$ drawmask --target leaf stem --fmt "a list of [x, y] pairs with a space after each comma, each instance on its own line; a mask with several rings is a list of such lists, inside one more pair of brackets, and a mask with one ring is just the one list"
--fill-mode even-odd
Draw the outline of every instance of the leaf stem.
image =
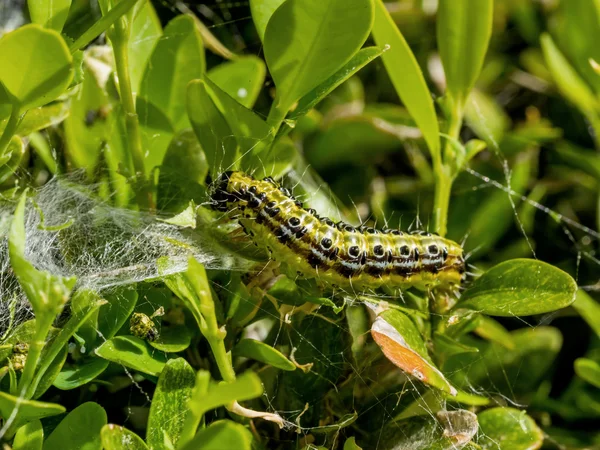
[[0, 138], [0, 156], [4, 154], [9, 143], [12, 138], [16, 133], [20, 120], [21, 112], [19, 107], [17, 104], [13, 104], [11, 114], [8, 121], [6, 126]]
[[125, 20], [121, 19], [114, 26], [114, 33], [112, 37], [112, 43], [120, 93], [121, 101], [125, 117], [128, 141], [128, 147], [135, 172], [136, 191], [138, 202], [141, 207], [152, 208], [152, 196], [146, 178], [144, 160], [141, 137], [141, 132], [133, 95], [129, 71], [129, 25]]
[[109, 28], [112, 25], [123, 15], [127, 13], [135, 4], [139, 0], [122, 0], [116, 4], [113, 8], [104, 15], [81, 35], [77, 40], [70, 45], [69, 49], [71, 53], [73, 53], [89, 44], [94, 39]]

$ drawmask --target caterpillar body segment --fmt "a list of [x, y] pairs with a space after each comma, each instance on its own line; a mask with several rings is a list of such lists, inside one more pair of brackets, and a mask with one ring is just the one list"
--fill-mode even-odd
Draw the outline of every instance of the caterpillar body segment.
[[384, 285], [393, 288], [415, 287], [424, 290], [436, 287], [452, 289], [460, 284], [465, 270], [463, 250], [457, 243], [423, 231], [408, 233], [397, 230], [379, 230], [369, 227], [356, 228], [343, 222], [335, 223], [328, 218], [319, 216], [316, 211], [304, 208], [289, 192], [270, 178], [258, 180], [242, 172], [224, 172], [214, 184], [211, 193], [213, 209], [229, 212], [238, 220], [244, 231], [256, 244], [267, 249], [275, 260], [283, 264], [288, 276], [292, 277], [317, 278], [319, 282], [332, 286], [353, 290], [375, 289]]

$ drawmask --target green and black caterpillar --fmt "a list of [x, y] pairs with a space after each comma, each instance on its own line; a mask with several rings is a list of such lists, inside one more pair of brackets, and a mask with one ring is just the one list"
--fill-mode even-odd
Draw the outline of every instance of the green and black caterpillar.
[[256, 244], [267, 249], [274, 260], [283, 263], [287, 275], [308, 278], [318, 278], [320, 282], [345, 289], [356, 290], [374, 289], [384, 285], [391, 288], [401, 288], [415, 287], [422, 290], [438, 287], [452, 290], [461, 283], [465, 269], [462, 247], [455, 242], [424, 231], [414, 231], [409, 234], [396, 229], [377, 230], [371, 227], [355, 227], [343, 222], [334, 223], [331, 219], [319, 216], [315, 210], [303, 208], [302, 203], [296, 200], [286, 188], [279, 185], [271, 178], [257, 180], [244, 172], [234, 171], [221, 174], [211, 188], [211, 202], [214, 209], [230, 213], [232, 219], [237, 219], [245, 232]]

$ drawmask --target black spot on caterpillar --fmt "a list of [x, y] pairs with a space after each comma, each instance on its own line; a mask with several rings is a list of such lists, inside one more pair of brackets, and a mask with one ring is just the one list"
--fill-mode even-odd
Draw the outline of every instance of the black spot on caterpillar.
[[233, 218], [237, 219], [254, 243], [268, 249], [275, 260], [282, 263], [291, 277], [301, 272], [305, 278], [318, 278], [320, 282], [333, 286], [358, 290], [374, 289], [384, 285], [393, 288], [415, 287], [423, 290], [435, 287], [451, 288], [460, 284], [465, 268], [462, 247], [455, 242], [424, 231], [407, 233], [394, 229], [377, 230], [371, 227], [354, 227], [343, 222], [335, 223], [328, 218], [319, 216], [313, 209], [304, 209], [286, 188], [279, 186], [271, 177], [259, 181], [241, 171], [222, 173], [211, 188], [211, 201], [214, 209], [231, 213]]

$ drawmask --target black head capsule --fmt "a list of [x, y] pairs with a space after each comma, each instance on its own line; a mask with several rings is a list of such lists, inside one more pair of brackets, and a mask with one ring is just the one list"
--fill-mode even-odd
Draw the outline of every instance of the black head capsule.
[[237, 197], [229, 192], [229, 185], [231, 176], [234, 171], [229, 171], [221, 174], [215, 182], [214, 182], [212, 191], [210, 195], [211, 207], [216, 210], [225, 212], [229, 210], [227, 203], [230, 202], [234, 202], [239, 199]]

